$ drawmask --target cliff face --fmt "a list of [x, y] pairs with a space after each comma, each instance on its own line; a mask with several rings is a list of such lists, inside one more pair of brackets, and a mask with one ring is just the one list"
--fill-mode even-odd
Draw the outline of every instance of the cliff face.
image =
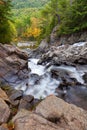
[[54, 27], [54, 28], [50, 36], [50, 43], [54, 45], [59, 45], [68, 44], [72, 44], [78, 42], [80, 42], [87, 41], [87, 31], [80, 32], [72, 34], [70, 34], [59, 36], [57, 34], [58, 30], [58, 26]]

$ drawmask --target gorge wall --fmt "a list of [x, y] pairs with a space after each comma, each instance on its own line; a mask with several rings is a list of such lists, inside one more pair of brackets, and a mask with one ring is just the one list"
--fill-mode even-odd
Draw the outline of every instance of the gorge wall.
[[58, 36], [57, 31], [58, 33], [58, 26], [54, 27], [54, 28], [50, 36], [50, 44], [53, 45], [58, 45], [71, 44], [78, 42], [83, 42], [87, 41], [87, 31], [85, 30], [86, 31], [81, 31], [76, 33], [63, 35], [62, 36]]

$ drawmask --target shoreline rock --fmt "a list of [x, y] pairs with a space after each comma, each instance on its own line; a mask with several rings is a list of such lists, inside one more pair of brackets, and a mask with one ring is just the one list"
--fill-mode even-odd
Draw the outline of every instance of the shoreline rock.
[[15, 46], [9, 45], [2, 45], [0, 42], [0, 81], [3, 83], [17, 83], [15, 82], [20, 81], [28, 78], [28, 71], [29, 73], [28, 66], [28, 54], [22, 51]]
[[5, 123], [7, 122], [10, 116], [10, 110], [8, 106], [2, 98], [0, 98], [0, 124]]
[[51, 64], [58, 65], [64, 64], [65, 65], [69, 65], [76, 66], [77, 64], [80, 65], [86, 65], [87, 63], [87, 42], [82, 45], [77, 45], [80, 43], [71, 45], [66, 45], [55, 47], [56, 46], [51, 46], [48, 51], [44, 54], [42, 56], [38, 63], [39, 64], [43, 64], [44, 62], [44, 64], [48, 62], [51, 62]]
[[24, 109], [20, 109], [17, 114], [13, 117], [12, 121], [14, 124], [14, 130], [22, 130], [24, 129], [29, 130], [27, 129], [34, 130], [66, 130], [83, 130], [87, 129], [87, 111], [84, 110], [80, 108], [75, 106], [76, 105], [69, 104], [64, 101], [61, 99], [54, 96], [49, 96], [41, 102], [36, 106], [36, 110], [32, 112]]
[[[53, 95], [47, 97], [36, 105], [32, 110], [28, 109], [27, 108], [25, 104], [24, 105], [23, 107], [17, 108], [21, 105], [19, 104], [18, 106], [14, 107], [11, 103], [10, 101], [8, 105], [4, 102], [4, 98], [2, 96], [0, 99], [0, 117], [3, 117], [1, 118], [0, 119], [0, 124], [1, 124], [0, 128], [1, 130], [4, 129], [8, 130], [10, 126], [11, 128], [12, 126], [12, 130], [22, 130], [24, 129], [29, 130], [27, 129], [34, 130], [70, 130], [82, 130], [87, 129], [87, 111], [83, 110], [83, 109], [72, 104], [70, 104], [59, 98]], [[32, 103], [34, 99], [33, 98], [32, 96], [26, 96], [21, 98], [27, 102]], [[12, 108], [14, 112], [14, 110], [16, 110], [16, 114], [15, 112], [12, 116]], [[4, 125], [3, 123], [8, 123]], [[10, 118], [10, 114], [11, 112], [11, 116]], [[18, 100], [21, 101], [21, 100], [22, 99]], [[5, 109], [5, 113], [4, 111]]]

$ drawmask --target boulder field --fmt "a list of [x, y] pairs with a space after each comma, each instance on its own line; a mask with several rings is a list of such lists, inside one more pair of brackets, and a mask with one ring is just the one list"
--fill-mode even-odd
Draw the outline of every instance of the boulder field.
[[[86, 130], [87, 128], [87, 111], [86, 111], [81, 108], [77, 107], [74, 105], [66, 103], [66, 102], [59, 98], [53, 95], [50, 96], [46, 97], [45, 99], [40, 102], [35, 106], [31, 109], [29, 109], [29, 105], [27, 109], [25, 108], [27, 107], [19, 108], [19, 107], [21, 100], [22, 99], [19, 99], [19, 103], [16, 106], [16, 107], [12, 104], [10, 98], [8, 102], [3, 98], [1, 96], [0, 101], [0, 130], [25, 130], [46, 130]], [[28, 100], [27, 102], [31, 104], [32, 101], [33, 103], [33, 97], [29, 97], [25, 98], [21, 98], [26, 101], [26, 99]], [[3, 92], [5, 96], [3, 97], [6, 97], [6, 94]], [[9, 96], [8, 97], [9, 99]]]
[[[18, 49], [17, 47], [9, 45], [4, 45], [0, 44], [0, 82], [1, 80], [0, 87], [0, 130], [51, 130], [87, 130], [87, 111], [83, 109], [72, 104], [68, 103], [61, 99], [53, 95], [48, 96], [44, 99], [37, 100], [31, 95], [23, 95], [23, 91], [21, 90], [15, 90], [8, 86], [4, 86], [3, 88], [3, 83], [11, 84], [15, 82], [15, 83], [19, 81], [22, 82], [23, 80], [27, 80], [29, 77], [28, 78], [29, 71], [27, 63], [28, 63], [28, 57], [27, 53]], [[41, 64], [50, 61], [50, 64], [54, 64], [59, 65], [61, 64], [72, 65], [76, 67], [78, 65], [86, 65], [87, 63], [87, 43], [83, 44], [85, 45], [75, 46], [67, 45], [59, 47], [50, 47], [50, 49], [48, 49], [47, 53], [43, 54], [41, 59], [40, 59], [38, 63]], [[85, 77], [83, 78], [86, 78], [86, 74]]]

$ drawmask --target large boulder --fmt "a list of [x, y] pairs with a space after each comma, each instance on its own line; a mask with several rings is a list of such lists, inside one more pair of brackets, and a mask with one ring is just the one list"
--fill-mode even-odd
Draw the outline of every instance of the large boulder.
[[2, 81], [8, 83], [15, 83], [19, 80], [22, 80], [27, 78], [28, 76], [28, 66], [27, 64], [28, 56], [25, 52], [20, 50], [16, 47], [11, 45], [4, 45], [0, 44], [0, 81]]
[[31, 130], [65, 130], [63, 128], [58, 126], [51, 122], [47, 120], [41, 116], [34, 113], [32, 113], [26, 110], [20, 110], [17, 114], [13, 119], [12, 122], [13, 120], [14, 126], [14, 130], [25, 130], [23, 129], [28, 130], [30, 129]]
[[8, 106], [4, 101], [4, 100], [0, 98], [0, 124], [3, 123], [7, 122], [9, 118], [10, 114], [10, 110]]
[[36, 106], [36, 110], [32, 112], [24, 109], [20, 109], [17, 114], [13, 117], [12, 122], [14, 125], [14, 130], [23, 130], [23, 129], [27, 130], [31, 129], [29, 130], [86, 130], [87, 128], [87, 111], [84, 110], [80, 108], [75, 106], [76, 105], [69, 104], [63, 101], [63, 100], [52, 95], [48, 97], [41, 102], [40, 102], [38, 106]]
[[5, 101], [10, 102], [10, 101], [6, 93], [5, 94], [5, 90], [4, 92], [0, 87], [0, 98], [1, 98]]
[[50, 96], [48, 97], [39, 104], [36, 109], [36, 113], [40, 115], [46, 119], [64, 128], [72, 130], [86, 130], [87, 128], [87, 111], [84, 110], [80, 108], [75, 106], [76, 105], [69, 104], [65, 102], [61, 99], [54, 96]]

